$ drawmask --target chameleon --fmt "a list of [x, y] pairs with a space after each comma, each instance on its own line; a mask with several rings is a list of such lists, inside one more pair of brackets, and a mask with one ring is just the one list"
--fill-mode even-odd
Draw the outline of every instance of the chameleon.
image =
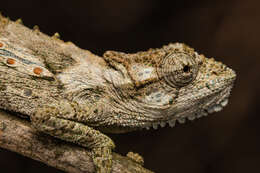
[[183, 124], [187, 120], [193, 120], [221, 110], [228, 104], [228, 99], [236, 78], [235, 71], [215, 59], [206, 57], [202, 54], [197, 53], [194, 49], [182, 43], [171, 43], [161, 47], [133, 53], [127, 53], [115, 51], [106, 51], [103, 56], [99, 56], [78, 47], [71, 42], [65, 42], [60, 39], [57, 34], [51, 37], [41, 32], [37, 26], [30, 30], [19, 21], [12, 21], [0, 14], [0, 109], [15, 112], [20, 115], [29, 117], [33, 127], [39, 131], [68, 142], [75, 143], [90, 150], [97, 173], [110, 173], [112, 165], [112, 151], [115, 147], [114, 142], [108, 137], [106, 133], [123, 133], [145, 129], [154, 129], [167, 126], [174, 127], [176, 123]]

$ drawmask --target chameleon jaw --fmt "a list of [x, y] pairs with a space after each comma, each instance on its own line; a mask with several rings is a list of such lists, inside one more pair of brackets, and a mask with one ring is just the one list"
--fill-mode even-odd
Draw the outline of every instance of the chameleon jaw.
[[[212, 99], [212, 103], [216, 103], [212, 105], [212, 104], [208, 106], [208, 104], [205, 108], [201, 108], [199, 112], [191, 113], [187, 115], [183, 116], [179, 116], [176, 118], [170, 120], [158, 122], [152, 123], [147, 126], [146, 125], [143, 129], [149, 130], [152, 129], [158, 129], [158, 127], [162, 127], [162, 128], [167, 126], [167, 123], [171, 128], [175, 127], [176, 123], [176, 120], [179, 124], [183, 124], [188, 120], [192, 121], [199, 118], [207, 116], [212, 113], [221, 111], [224, 107], [228, 105], [228, 97], [229, 97], [232, 86], [230, 87], [228, 87], [224, 92], [223, 90], [223, 95], [225, 95], [225, 97], [219, 99], [219, 101], [215, 102], [215, 99]], [[176, 117], [175, 115], [174, 117]]]
[[215, 112], [218, 112], [222, 110], [228, 103], [228, 99], [226, 98], [219, 104], [217, 104], [209, 108], [204, 110], [199, 113], [192, 114], [187, 116], [188, 117], [180, 117], [175, 119], [169, 120], [165, 122], [164, 121], [160, 122], [151, 123], [151, 124], [143, 128], [143, 129], [150, 130], [150, 127], [152, 130], [152, 128], [156, 130], [159, 127], [163, 128], [167, 126], [167, 123], [171, 128], [175, 127], [176, 123], [176, 121], [180, 124], [184, 124], [186, 121], [186, 119], [192, 121], [199, 118], [206, 116]]

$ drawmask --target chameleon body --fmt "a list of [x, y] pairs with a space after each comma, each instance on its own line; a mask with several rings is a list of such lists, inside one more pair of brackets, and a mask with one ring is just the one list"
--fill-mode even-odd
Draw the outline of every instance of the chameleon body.
[[177, 43], [166, 45], [161, 48], [129, 54], [115, 51], [106, 51], [102, 57], [97, 56], [86, 50], [80, 49], [70, 42], [65, 42], [54, 36], [50, 37], [40, 32], [37, 27], [32, 30], [17, 22], [13, 22], [0, 15], [0, 108], [29, 116], [33, 126], [38, 130], [66, 141], [74, 142], [91, 150], [94, 163], [98, 173], [110, 173], [112, 161], [111, 151], [115, 146], [112, 140], [102, 132], [121, 133], [136, 130], [163, 127], [167, 125], [173, 127], [176, 122], [184, 123], [186, 119], [193, 120], [200, 117], [205, 116], [209, 113], [220, 111], [227, 103], [236, 76], [234, 71], [222, 63], [199, 54], [185, 44]]

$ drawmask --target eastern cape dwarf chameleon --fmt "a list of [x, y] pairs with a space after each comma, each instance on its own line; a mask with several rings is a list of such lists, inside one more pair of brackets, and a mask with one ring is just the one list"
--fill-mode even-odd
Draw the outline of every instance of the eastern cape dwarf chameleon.
[[75, 143], [91, 150], [94, 163], [98, 173], [111, 173], [112, 156], [111, 151], [115, 146], [113, 142], [105, 133], [123, 133], [136, 130], [163, 127], [167, 125], [173, 127], [176, 122], [184, 123], [186, 119], [191, 120], [204, 116], [210, 113], [220, 111], [227, 103], [236, 75], [234, 71], [222, 63], [198, 53], [186, 45], [179, 43], [169, 44], [160, 48], [128, 54], [122, 52], [108, 51], [101, 57], [93, 54], [89, 51], [81, 49], [70, 42], [65, 42], [55, 37], [50, 37], [40, 32], [38, 28], [31, 30], [17, 22], [13, 22], [4, 17], [0, 16], [0, 108], [29, 116], [33, 127], [40, 131], [63, 140]]

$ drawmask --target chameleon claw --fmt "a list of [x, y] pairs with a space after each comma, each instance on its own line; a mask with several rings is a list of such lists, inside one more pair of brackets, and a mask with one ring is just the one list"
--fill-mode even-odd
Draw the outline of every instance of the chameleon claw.
[[142, 165], [144, 165], [144, 160], [142, 156], [137, 153], [129, 152], [127, 153], [127, 157], [138, 163]]

